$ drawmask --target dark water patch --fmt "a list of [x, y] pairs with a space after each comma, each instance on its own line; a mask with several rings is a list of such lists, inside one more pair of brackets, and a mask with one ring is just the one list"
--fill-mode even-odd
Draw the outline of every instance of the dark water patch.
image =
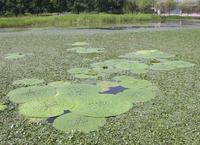
[[50, 117], [47, 119], [47, 122], [52, 124], [52, 122], [53, 124], [55, 120], [59, 117], [63, 115], [71, 113], [69, 110], [64, 110], [64, 113], [58, 116]]
[[126, 88], [122, 86], [119, 86], [115, 87], [109, 87], [111, 88], [107, 91], [101, 92], [98, 93], [103, 94], [111, 94], [115, 95], [124, 91], [128, 89], [129, 88]]

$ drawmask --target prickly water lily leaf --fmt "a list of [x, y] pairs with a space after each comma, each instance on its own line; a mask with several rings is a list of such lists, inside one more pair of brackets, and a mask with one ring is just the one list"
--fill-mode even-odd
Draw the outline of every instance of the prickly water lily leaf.
[[117, 76], [112, 79], [119, 82], [118, 83], [122, 86], [126, 88], [131, 88], [138, 89], [147, 88], [152, 86], [154, 85], [150, 82], [146, 80], [136, 79], [132, 77], [128, 76]]
[[136, 88], [128, 89], [122, 92], [117, 94], [116, 96], [118, 97], [122, 97], [124, 99], [133, 103], [145, 102], [150, 100], [156, 97], [157, 91], [156, 87], [154, 86], [155, 87], [151, 87], [140, 89]]
[[91, 69], [87, 68], [73, 68], [69, 70], [68, 69], [68, 73], [72, 74], [72, 76], [73, 74], [75, 78], [82, 79], [95, 78], [99, 77], [96, 75], [99, 74], [95, 71]]
[[6, 109], [8, 107], [6, 105], [0, 104], [0, 111], [2, 111]]
[[26, 79], [18, 80], [13, 82], [14, 85], [22, 85], [27, 86], [40, 85], [44, 83], [44, 80], [40, 79], [37, 79], [34, 78], [30, 79]]
[[50, 97], [42, 99], [35, 101], [31, 101], [23, 104], [19, 107], [19, 111], [22, 115], [30, 117], [51, 117], [58, 116], [64, 113], [64, 110], [67, 110], [72, 108], [76, 106], [77, 105], [70, 100], [71, 99], [65, 98], [61, 98], [58, 96], [52, 96], [54, 97]]
[[53, 86], [51, 87], [57, 88], [61, 87], [65, 85], [70, 85], [71, 83], [67, 81], [63, 82], [65, 81], [55, 81], [57, 82], [52, 82], [48, 83], [48, 86]]
[[143, 50], [139, 51], [131, 53], [129, 53], [127, 54], [119, 57], [124, 58], [128, 58], [132, 59], [130, 58], [137, 59], [165, 59], [174, 57], [175, 56], [170, 54], [157, 50]]
[[13, 90], [9, 92], [7, 96], [9, 97], [10, 101], [17, 103], [23, 103], [35, 100], [37, 100], [48, 97], [56, 95], [57, 92], [56, 91], [53, 87], [49, 86], [31, 86], [29, 87], [24, 87]]
[[132, 108], [132, 102], [126, 100], [121, 97], [116, 97], [115, 95], [105, 94], [99, 94], [98, 96], [90, 98], [91, 99], [83, 100], [76, 108], [72, 108], [70, 112], [74, 113], [87, 116], [96, 117], [105, 117], [116, 116], [124, 113], [128, 111]]
[[194, 65], [193, 63], [182, 61], [165, 61], [165, 62], [154, 64], [150, 66], [150, 69], [153, 70], [160, 70], [160, 71], [164, 70], [168, 71], [166, 70], [172, 70], [182, 68], [186, 68], [193, 67]]
[[95, 71], [99, 72], [100, 73], [107, 73], [111, 74], [114, 73], [118, 73], [126, 71], [128, 71], [132, 73], [137, 74], [146, 73], [148, 68], [148, 65], [144, 64], [145, 63], [140, 63], [136, 61], [131, 61], [124, 59], [110, 59], [105, 61], [92, 64], [91, 65]]
[[99, 91], [102, 92], [108, 91], [111, 87], [114, 87], [119, 86], [119, 83], [115, 81], [98, 81], [97, 84], [98, 88], [99, 86]]
[[46, 120], [48, 118], [28, 118], [28, 122], [31, 123], [36, 123]]
[[88, 47], [90, 48], [80, 47], [75, 47], [67, 50], [70, 51], [82, 54], [98, 53], [103, 53], [105, 49], [106, 48], [94, 48]]
[[91, 45], [89, 43], [85, 42], [76, 42], [71, 45], [73, 46], [86, 46]]
[[5, 57], [6, 59], [10, 59], [10, 60], [14, 59], [18, 59], [23, 58], [26, 56], [29, 56], [33, 54], [27, 53], [28, 54], [24, 53], [9, 53], [11, 54], [7, 54]]
[[87, 133], [89, 132], [98, 130], [98, 128], [102, 126], [106, 123], [106, 119], [104, 118], [95, 118], [83, 116], [78, 115], [71, 113], [69, 114], [63, 115], [57, 118], [54, 123], [53, 126], [57, 129], [65, 132], [78, 131]]
[[82, 101], [89, 99], [94, 98], [98, 95], [98, 91], [99, 91], [98, 87], [94, 85], [84, 84], [73, 84], [71, 85], [67, 85], [62, 87], [58, 89], [59, 94], [59, 98], [60, 97], [68, 98], [78, 103], [82, 103]]

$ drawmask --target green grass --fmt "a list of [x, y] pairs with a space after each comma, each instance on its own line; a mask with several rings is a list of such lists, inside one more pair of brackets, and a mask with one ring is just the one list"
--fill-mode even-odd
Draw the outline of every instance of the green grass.
[[155, 21], [160, 19], [160, 17], [156, 15], [148, 14], [126, 14], [122, 15], [106, 14], [78, 14], [80, 15], [74, 14], [66, 14], [68, 15], [56, 16], [32, 16], [12, 17], [7, 17], [9, 18], [4, 17], [0, 18], [0, 26], [1, 28], [10, 27], [28, 27], [32, 26], [36, 27], [47, 26], [59, 26], [68, 27], [85, 26], [92, 25], [94, 26], [99, 25], [112, 24], [116, 24], [133, 23], [139, 21]]
[[[190, 144], [199, 145], [200, 117], [200, 94], [199, 96], [200, 79], [199, 75], [200, 69], [200, 29], [194, 29], [166, 30], [165, 31], [121, 32], [95, 31], [59, 29], [52, 29], [36, 29], [17, 32], [13, 32], [9, 31], [0, 33], [0, 48], [1, 52], [0, 59], [0, 102], [9, 106], [7, 110], [0, 112], [0, 144], [49, 144], [47, 145], [56, 144], [65, 145], [78, 144], [97, 144], [102, 145], [131, 144], [140, 144], [144, 145], [149, 144]], [[83, 66], [87, 67], [91, 63], [109, 59], [113, 59], [120, 55], [143, 49], [157, 49], [172, 54], [176, 55], [177, 59], [191, 62], [196, 64], [194, 68], [177, 70], [166, 72], [158, 72], [154, 71], [150, 72], [146, 75], [136, 76], [139, 78], [144, 78], [152, 82], [160, 88], [161, 92], [155, 99], [148, 102], [135, 104], [133, 108], [128, 112], [115, 118], [108, 118], [106, 125], [97, 132], [92, 132], [87, 134], [81, 133], [69, 133], [67, 134], [57, 130], [51, 126], [44, 123], [35, 124], [31, 123], [18, 113], [18, 107], [8, 101], [8, 98], [4, 96], [15, 87], [12, 84], [14, 80], [33, 77], [40, 79], [44, 79], [47, 83], [52, 81], [65, 80], [70, 78], [66, 71], [71, 68]], [[84, 41], [92, 43], [92, 47], [101, 47], [106, 48], [105, 53], [96, 55], [82, 55], [70, 53], [66, 50], [71, 48], [70, 44], [78, 41]], [[34, 53], [34, 56], [29, 58], [16, 60], [8, 60], [4, 59], [4, 55], [14, 52]]]

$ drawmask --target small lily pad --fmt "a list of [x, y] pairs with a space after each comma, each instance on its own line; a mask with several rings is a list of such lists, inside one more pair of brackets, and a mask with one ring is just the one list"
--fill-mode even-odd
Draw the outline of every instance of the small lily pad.
[[131, 53], [125, 54], [127, 55], [119, 56], [122, 58], [137, 59], [165, 59], [172, 58], [175, 56], [158, 50], [142, 50], [140, 51], [139, 51]]
[[116, 97], [115, 95], [105, 94], [99, 94], [99, 95], [95, 97], [91, 97], [91, 98], [86, 100], [82, 100], [82, 101], [76, 108], [72, 108], [71, 111], [72, 113], [76, 113], [76, 114], [88, 116], [95, 117], [105, 117], [116, 116], [124, 113], [128, 111], [132, 108], [132, 102], [126, 100], [121, 97]]
[[56, 95], [56, 91], [53, 87], [49, 86], [31, 86], [29, 87], [24, 87], [13, 90], [9, 92], [7, 96], [9, 97], [10, 101], [17, 103], [23, 103], [31, 101], [40, 99]]
[[6, 105], [0, 104], [0, 111], [2, 111], [6, 109], [8, 107]]
[[85, 42], [76, 42], [71, 45], [73, 46], [86, 46], [91, 45], [89, 43]]
[[18, 80], [13, 82], [13, 85], [20, 85], [29, 86], [40, 85], [44, 83], [44, 80], [40, 79], [37, 79], [34, 78], [30, 79], [26, 79]]
[[63, 115], [57, 118], [54, 123], [53, 126], [57, 129], [65, 132], [78, 131], [87, 133], [89, 132], [98, 130], [98, 128], [102, 126], [106, 123], [106, 119], [104, 118], [95, 118], [83, 116], [78, 115], [71, 113], [69, 114]]
[[90, 48], [80, 47], [75, 47], [67, 50], [69, 51], [82, 54], [98, 53], [103, 53], [105, 49], [106, 48], [94, 48], [88, 47]]
[[64, 110], [67, 110], [72, 108], [76, 106], [72, 101], [67, 98], [61, 98], [57, 96], [52, 96], [54, 97], [50, 97], [42, 99], [36, 101], [32, 101], [22, 104], [19, 108], [19, 112], [25, 116], [32, 117], [51, 117], [58, 116], [64, 113]]
[[182, 61], [165, 61], [161, 63], [157, 63], [150, 66], [151, 71], [152, 70], [156, 70], [160, 71], [165, 70], [165, 71], [177, 69], [182, 68], [186, 68], [193, 67], [194, 65], [193, 63]]

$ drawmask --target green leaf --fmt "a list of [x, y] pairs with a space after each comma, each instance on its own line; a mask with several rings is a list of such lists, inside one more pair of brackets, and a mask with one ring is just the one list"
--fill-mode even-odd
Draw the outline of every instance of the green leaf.
[[67, 98], [61, 98], [58, 96], [52, 96], [54, 97], [50, 97], [42, 99], [36, 101], [32, 101], [22, 104], [19, 108], [19, 112], [25, 116], [30, 117], [38, 118], [45, 117], [51, 117], [58, 116], [64, 113], [64, 110], [68, 110], [76, 106], [76, 104], [72, 102], [72, 101]]
[[103, 53], [105, 49], [106, 48], [94, 48], [88, 47], [90, 48], [79, 47], [75, 47], [67, 50], [69, 51], [82, 54], [98, 53]]
[[86, 42], [76, 42], [71, 45], [73, 46], [88, 46], [90, 44]]
[[125, 113], [131, 109], [132, 107], [132, 102], [126, 100], [120, 97], [116, 97], [115, 95], [105, 94], [99, 94], [98, 96], [92, 97], [89, 99], [82, 100], [82, 101], [76, 108], [72, 108], [70, 111], [77, 114], [82, 115], [94, 117], [105, 117], [116, 116]]
[[154, 70], [163, 71], [161, 70], [165, 71], [163, 70], [167, 71], [181, 68], [186, 68], [193, 67], [194, 65], [193, 63], [182, 61], [165, 61], [161, 63], [157, 63], [150, 66], [151, 71], [152, 70]]
[[55, 96], [57, 92], [56, 91], [53, 87], [49, 86], [31, 86], [29, 87], [24, 87], [13, 90], [9, 92], [7, 96], [9, 97], [10, 101], [17, 103], [23, 103], [31, 101], [40, 99], [52, 96]]
[[9, 53], [11, 54], [7, 54], [5, 57], [5, 59], [10, 59], [10, 60], [24, 58], [25, 56], [29, 56], [33, 54], [29, 53]]
[[6, 105], [0, 104], [0, 111], [2, 111], [6, 109], [8, 107]]
[[55, 128], [65, 132], [78, 131], [87, 133], [89, 132], [98, 130], [98, 128], [102, 126], [106, 123], [106, 119], [104, 118], [94, 118], [83, 116], [78, 115], [71, 113], [70, 114], [66, 114], [61, 116], [56, 119], [53, 125]]

